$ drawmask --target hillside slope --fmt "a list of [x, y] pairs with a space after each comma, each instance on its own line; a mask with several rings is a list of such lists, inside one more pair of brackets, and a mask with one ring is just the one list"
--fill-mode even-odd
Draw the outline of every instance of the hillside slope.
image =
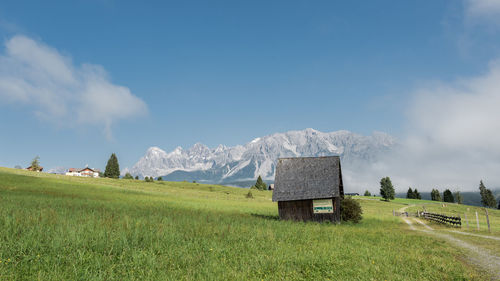
[[400, 199], [390, 203], [369, 198], [361, 201], [365, 219], [358, 225], [344, 223], [340, 225], [278, 221], [277, 216], [277, 205], [270, 200], [272, 194], [267, 191], [252, 191], [254, 198], [246, 198], [247, 190], [229, 187], [178, 182], [162, 182], [148, 183], [132, 180], [94, 179], [62, 176], [0, 168], [0, 280], [76, 280], [194, 280], [293, 280], [316, 279], [353, 280], [367, 279], [382, 280], [483, 280], [486, 275], [471, 266], [462, 258], [463, 252], [429, 237], [410, 232], [398, 217], [392, 217], [392, 210], [406, 205], [410, 201]]

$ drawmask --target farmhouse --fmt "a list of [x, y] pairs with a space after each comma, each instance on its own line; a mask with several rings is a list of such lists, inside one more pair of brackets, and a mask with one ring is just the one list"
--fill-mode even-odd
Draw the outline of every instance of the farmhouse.
[[41, 172], [43, 171], [43, 167], [39, 166], [38, 169], [34, 168], [31, 166], [30, 166], [26, 168], [26, 170], [33, 171]]
[[66, 174], [66, 175], [71, 176], [89, 177], [93, 177], [95, 178], [99, 177], [99, 170], [97, 169], [93, 169], [86, 167], [87, 168], [80, 169], [74, 168], [70, 168]]
[[357, 193], [345, 193], [346, 196], [358, 196], [361, 194]]
[[344, 196], [340, 160], [339, 156], [329, 156], [327, 157], [316, 157], [282, 158], [278, 159], [276, 170], [274, 190], [272, 198], [273, 202], [278, 202], [278, 208], [280, 219], [303, 221], [323, 221], [340, 222], [340, 203]]

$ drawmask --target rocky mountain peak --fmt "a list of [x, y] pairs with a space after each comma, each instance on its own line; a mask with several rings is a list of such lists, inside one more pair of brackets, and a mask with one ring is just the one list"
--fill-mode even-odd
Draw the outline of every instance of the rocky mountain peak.
[[133, 175], [146, 176], [162, 176], [168, 180], [194, 180], [218, 183], [251, 180], [261, 175], [265, 179], [270, 180], [274, 179], [274, 173], [277, 159], [283, 157], [319, 156], [340, 155], [343, 162], [343, 168], [348, 169], [360, 162], [370, 162], [396, 145], [396, 140], [390, 135], [380, 132], [375, 132], [370, 136], [359, 135], [345, 130], [326, 133], [309, 128], [308, 129], [278, 133], [262, 137], [258, 137], [244, 145], [229, 147], [222, 145], [212, 149], [201, 143], [197, 143], [187, 150], [178, 147], [169, 154], [157, 147], [152, 147], [147, 150], [146, 155], [139, 160], [130, 170]]

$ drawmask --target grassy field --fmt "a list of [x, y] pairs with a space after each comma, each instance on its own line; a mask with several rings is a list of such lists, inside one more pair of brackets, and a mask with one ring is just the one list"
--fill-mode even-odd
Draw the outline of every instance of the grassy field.
[[51, 175], [4, 168], [0, 168], [0, 280], [280, 280], [326, 279], [335, 280], [483, 280], [488, 277], [466, 263], [462, 250], [454, 248], [437, 239], [409, 231], [400, 219], [392, 216], [392, 210], [411, 204], [412, 200], [398, 199], [392, 202], [383, 202], [373, 198], [359, 198], [365, 218], [357, 225], [346, 223], [340, 225], [281, 221], [277, 220], [277, 205], [271, 201], [271, 191], [253, 191], [254, 199], [245, 198], [248, 189], [180, 182], [162, 182], [148, 183], [132, 180], [94, 179]]
[[[447, 203], [441, 202], [424, 201], [415, 203], [416, 205], [408, 208], [408, 211], [424, 210], [424, 208], [429, 212], [437, 213], [452, 216], [461, 216], [463, 224], [461, 230], [476, 234], [500, 236], [500, 211], [496, 209], [488, 209], [491, 232], [488, 232], [487, 222], [485, 208], [473, 206]], [[478, 213], [479, 229], [477, 231], [476, 211]], [[466, 221], [465, 217], [467, 217], [467, 221]], [[468, 220], [468, 228], [467, 226], [467, 222]]]
[[[415, 206], [409, 207], [407, 210], [411, 212], [421, 211], [425, 208], [428, 212], [432, 212], [452, 216], [460, 216], [462, 219], [462, 227], [458, 229], [451, 228], [434, 222], [429, 222], [429, 225], [438, 231], [448, 234], [474, 245], [490, 250], [494, 253], [500, 253], [500, 241], [481, 237], [482, 236], [492, 236], [500, 238], [500, 210], [492, 209], [488, 209], [490, 225], [490, 233], [488, 229], [485, 208], [472, 206], [439, 202], [426, 201], [424, 202], [417, 202]], [[449, 231], [452, 230], [457, 230], [473, 235], [465, 235]], [[477, 228], [477, 222], [479, 222], [479, 231]], [[476, 221], [476, 211], [478, 216]], [[465, 218], [467, 215], [467, 221]]]

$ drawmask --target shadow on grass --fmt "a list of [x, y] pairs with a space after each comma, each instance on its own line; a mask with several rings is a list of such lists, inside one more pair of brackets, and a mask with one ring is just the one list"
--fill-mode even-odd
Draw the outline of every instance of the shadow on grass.
[[279, 216], [275, 215], [265, 215], [252, 213], [251, 216], [263, 219], [271, 220], [275, 221], [279, 220]]

